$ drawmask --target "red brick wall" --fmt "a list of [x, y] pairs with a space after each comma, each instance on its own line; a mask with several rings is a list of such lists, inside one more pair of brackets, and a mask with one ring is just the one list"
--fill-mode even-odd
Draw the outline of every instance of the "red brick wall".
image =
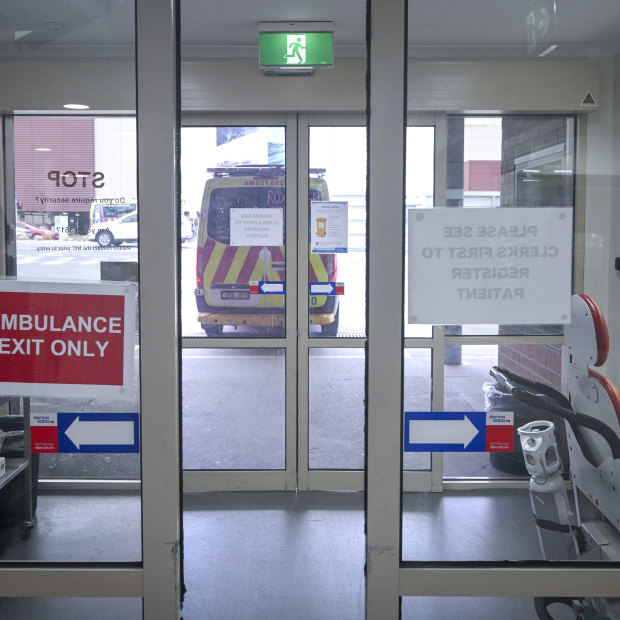
[[561, 351], [559, 346], [547, 345], [501, 345], [498, 349], [498, 365], [514, 372], [528, 379], [549, 385], [557, 390], [561, 390]]
[[464, 163], [464, 191], [500, 191], [501, 183], [501, 162], [498, 160], [471, 160]]

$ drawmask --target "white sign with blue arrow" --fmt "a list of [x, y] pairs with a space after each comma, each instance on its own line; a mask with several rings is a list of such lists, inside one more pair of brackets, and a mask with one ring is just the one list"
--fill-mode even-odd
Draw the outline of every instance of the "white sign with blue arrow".
[[285, 282], [277, 281], [250, 281], [250, 294], [285, 294]]
[[344, 282], [309, 282], [309, 295], [344, 295]]
[[139, 413], [58, 413], [58, 453], [124, 453], [139, 452]]
[[404, 450], [408, 452], [480, 452], [513, 451], [513, 412], [482, 412], [405, 412], [404, 439]]

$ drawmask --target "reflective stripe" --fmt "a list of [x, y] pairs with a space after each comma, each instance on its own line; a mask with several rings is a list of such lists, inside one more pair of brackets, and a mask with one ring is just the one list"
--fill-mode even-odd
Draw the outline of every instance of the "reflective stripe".
[[[239, 276], [243, 266], [245, 265], [250, 250], [250, 246], [240, 246], [235, 249], [234, 257], [232, 258], [228, 272], [225, 277], [224, 282], [228, 284], [240, 282]], [[247, 279], [244, 283], [248, 283]]]
[[323, 259], [324, 255], [312, 254], [311, 253], [309, 263], [309, 280], [317, 282], [328, 282], [328, 277], [327, 268]]
[[[224, 283], [232, 283], [235, 281], [229, 281], [228, 278], [229, 271], [233, 261], [237, 253], [237, 247], [223, 246], [224, 250], [218, 262], [216, 271], [215, 271], [212, 282], [215, 284]], [[215, 255], [215, 251], [213, 257], [209, 260], [211, 261]]]
[[252, 246], [249, 250], [238, 275], [237, 280], [238, 283], [246, 283], [252, 280], [252, 274], [258, 261], [261, 248], [257, 246]]
[[203, 278], [203, 284], [205, 288], [209, 287], [213, 282], [214, 277], [224, 252], [224, 247], [222, 244], [218, 244], [208, 237], [204, 245], [204, 258], [205, 266]]

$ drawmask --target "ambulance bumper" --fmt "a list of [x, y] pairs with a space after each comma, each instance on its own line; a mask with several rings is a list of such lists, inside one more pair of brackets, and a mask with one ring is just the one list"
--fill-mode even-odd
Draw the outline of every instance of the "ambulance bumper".
[[[283, 313], [228, 314], [208, 312], [200, 312], [197, 316], [197, 321], [204, 325], [252, 326], [267, 327], [279, 327], [284, 326], [285, 317]], [[334, 313], [310, 313], [310, 325], [322, 325], [333, 323], [335, 319]]]

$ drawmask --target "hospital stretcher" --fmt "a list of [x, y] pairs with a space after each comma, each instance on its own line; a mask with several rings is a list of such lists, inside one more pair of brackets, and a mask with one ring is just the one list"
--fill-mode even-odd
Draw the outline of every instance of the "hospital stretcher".
[[[565, 339], [568, 355], [568, 397], [547, 385], [528, 380], [500, 367], [491, 368], [491, 373], [501, 388], [539, 412], [540, 419], [527, 423], [518, 429], [525, 463], [530, 477], [529, 492], [543, 558], [549, 561], [586, 561], [619, 562], [620, 556], [620, 391], [614, 383], [592, 368], [605, 364], [609, 351], [609, 334], [605, 320], [596, 303], [586, 295], [573, 295], [571, 307], [571, 323], [565, 327]], [[548, 610], [552, 603], [562, 603], [570, 606], [576, 618], [620, 620], [620, 599], [590, 597], [581, 592], [571, 599], [540, 598], [535, 601], [537, 614], [541, 620], [553, 619]], [[544, 418], [545, 413], [559, 416], [565, 421], [570, 463], [561, 463], [554, 434], [554, 424]], [[572, 493], [570, 498], [562, 472], [568, 466]], [[614, 589], [620, 597], [620, 583]]]

